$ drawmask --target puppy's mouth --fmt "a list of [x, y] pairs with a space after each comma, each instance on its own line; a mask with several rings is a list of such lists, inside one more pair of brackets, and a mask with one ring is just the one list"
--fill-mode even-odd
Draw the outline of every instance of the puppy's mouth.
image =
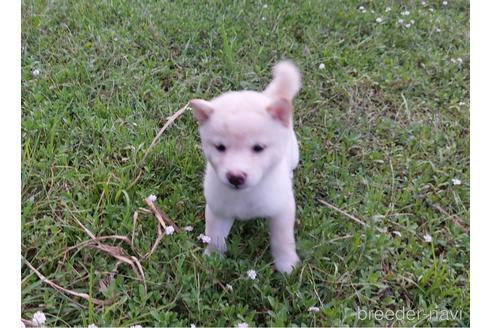
[[251, 186], [247, 184], [236, 185], [232, 184], [231, 183], [227, 181], [228, 182], [223, 181], [223, 182], [229, 189], [239, 191], [248, 189]]
[[243, 185], [233, 185], [229, 183], [226, 184], [232, 189], [235, 190], [240, 190], [247, 189], [247, 186]]

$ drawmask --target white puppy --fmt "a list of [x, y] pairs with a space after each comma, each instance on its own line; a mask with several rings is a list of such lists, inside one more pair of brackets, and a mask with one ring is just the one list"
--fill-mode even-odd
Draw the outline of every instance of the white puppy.
[[204, 192], [207, 204], [205, 213], [206, 223], [205, 234], [211, 238], [206, 253], [217, 251], [223, 254], [226, 249], [225, 241], [235, 219], [246, 220], [258, 217], [268, 218], [273, 258], [278, 271], [290, 273], [299, 260], [296, 250], [294, 233], [295, 215], [295, 201], [292, 186], [292, 172], [298, 164], [299, 154], [297, 139], [293, 130], [292, 115], [292, 100], [301, 87], [301, 77], [297, 68], [287, 60], [276, 65], [273, 70], [273, 80], [263, 92], [246, 91], [228, 92], [209, 101], [197, 99], [190, 102], [195, 117], [198, 122], [203, 151], [207, 160], [206, 172], [204, 182]]

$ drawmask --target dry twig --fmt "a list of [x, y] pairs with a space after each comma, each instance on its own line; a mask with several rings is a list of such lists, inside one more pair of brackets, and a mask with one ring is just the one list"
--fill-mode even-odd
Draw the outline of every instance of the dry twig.
[[166, 122], [159, 132], [153, 140], [151, 144], [148, 148], [144, 154], [140, 163], [144, 162], [150, 151], [155, 145], [165, 130], [183, 113], [189, 108], [189, 103], [186, 104], [186, 105], [177, 111], [172, 115], [168, 117], [167, 118]]
[[157, 237], [150, 251], [146, 253], [143, 257], [143, 259], [146, 259], [150, 257], [154, 252], [164, 235], [160, 224], [158, 221], [157, 226]]
[[[94, 248], [111, 256], [117, 260], [115, 267], [109, 274], [110, 275], [100, 281], [100, 286], [101, 290], [105, 290], [114, 278], [118, 268], [121, 263], [125, 263], [131, 266], [133, 270], [144, 285], [145, 291], [147, 291], [147, 286], [144, 271], [139, 259], [131, 255], [126, 255], [122, 247], [118, 246], [107, 245], [101, 242], [108, 239], [122, 241], [126, 243], [138, 254], [140, 259], [147, 259], [153, 254], [164, 235], [164, 230], [167, 224], [173, 227], [176, 231], [180, 231], [180, 229], [154, 202], [147, 198], [144, 203], [152, 210], [140, 208], [135, 211], [133, 217], [133, 227], [131, 240], [125, 236], [118, 235], [102, 236], [98, 237], [86, 227], [70, 212], [77, 223], [85, 232], [91, 238], [76, 245], [69, 247], [58, 256], [64, 255], [62, 262], [64, 262], [68, 253], [74, 249], [79, 250], [86, 247]], [[157, 220], [157, 237], [151, 249], [142, 257], [134, 248], [134, 239], [136, 226], [139, 212], [148, 213], [153, 213]], [[71, 291], [56, 284], [46, 278], [25, 259], [26, 264], [41, 280], [56, 289], [65, 293], [83, 298], [87, 300], [92, 300], [93, 304], [104, 305], [108, 305], [114, 303], [109, 300], [100, 300], [92, 298], [88, 294]]]
[[150, 199], [146, 198], [144, 201], [147, 206], [151, 209], [161, 225], [165, 230], [166, 226], [166, 222], [169, 225], [173, 226], [173, 227], [177, 233], [181, 230], [180, 229], [166, 214], [162, 212], [158, 206], [152, 201]]
[[[138, 259], [133, 256], [125, 256], [122, 248], [117, 246], [112, 246], [106, 245], [101, 243], [97, 237], [76, 218], [74, 218], [77, 222], [86, 232], [92, 239], [92, 243], [88, 242], [82, 245], [81, 247], [91, 247], [95, 248], [112, 256], [119, 261], [126, 263], [131, 266], [134, 271], [140, 279], [144, 284], [145, 291], [147, 291], [147, 287], [145, 278], [142, 267]], [[131, 245], [131, 241], [128, 240], [128, 238], [124, 237], [128, 241]]]
[[159, 132], [154, 138], [150, 145], [147, 149], [142, 158], [139, 162], [137, 166], [139, 168], [137, 176], [130, 184], [128, 188], [129, 189], [135, 185], [139, 180], [143, 174], [143, 170], [142, 165], [145, 160], [150, 152], [150, 151], [155, 145], [166, 129], [180, 116], [189, 108], [189, 103], [186, 104], [186, 105], [167, 118], [166, 122]]
[[74, 296], [80, 297], [98, 305], [109, 305], [113, 303], [113, 301], [111, 300], [101, 300], [94, 298], [93, 298], [89, 295], [85, 293], [81, 293], [70, 290], [69, 290], [58, 285], [53, 282], [40, 273], [30, 262], [25, 259], [24, 260], [26, 264], [41, 280], [57, 290]]
[[[361, 220], [350, 214], [327, 202], [321, 199], [318, 199], [319, 202], [331, 209], [349, 218], [355, 222], [365, 227], [367, 227], [367, 224]], [[386, 232], [382, 229], [378, 227], [374, 227], [381, 233], [385, 233]]]

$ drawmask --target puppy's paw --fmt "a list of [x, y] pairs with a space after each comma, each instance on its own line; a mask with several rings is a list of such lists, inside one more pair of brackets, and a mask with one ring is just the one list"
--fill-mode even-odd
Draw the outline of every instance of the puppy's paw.
[[286, 255], [281, 258], [276, 258], [275, 261], [275, 266], [278, 271], [282, 273], [284, 273], [291, 274], [291, 273], [294, 268], [299, 262], [300, 260], [297, 254], [294, 251], [294, 253]]
[[223, 251], [217, 248], [212, 245], [209, 245], [206, 249], [205, 248], [203, 253], [205, 256], [209, 256], [213, 254], [211, 253], [215, 253], [218, 254], [222, 259], [224, 256], [225, 248]]

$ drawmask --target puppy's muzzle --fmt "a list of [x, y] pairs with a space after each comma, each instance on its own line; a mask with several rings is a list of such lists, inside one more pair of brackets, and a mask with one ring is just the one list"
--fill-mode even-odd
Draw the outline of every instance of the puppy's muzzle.
[[229, 183], [233, 185], [234, 187], [238, 188], [244, 184], [246, 180], [247, 174], [243, 172], [227, 172], [226, 177], [228, 179]]

